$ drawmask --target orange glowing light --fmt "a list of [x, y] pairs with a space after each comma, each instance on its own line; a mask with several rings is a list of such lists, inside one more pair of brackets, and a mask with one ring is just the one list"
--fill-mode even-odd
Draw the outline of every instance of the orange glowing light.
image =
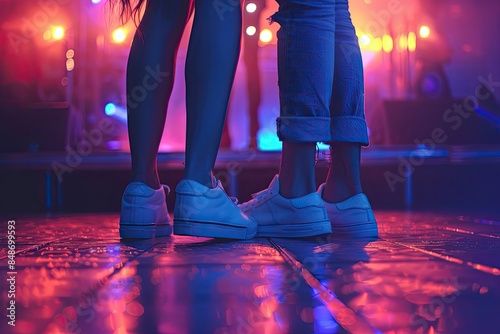
[[416, 34], [414, 32], [410, 32], [408, 35], [408, 49], [410, 52], [414, 52], [416, 49]]
[[74, 59], [70, 58], [71, 59], [67, 59], [66, 63], [66, 67], [67, 71], [72, 71], [74, 68], [75, 64]]
[[122, 28], [118, 28], [114, 30], [112, 34], [113, 42], [116, 43], [123, 43], [125, 40], [127, 35], [124, 29]]
[[392, 51], [394, 47], [394, 43], [392, 37], [389, 35], [385, 34], [382, 39], [382, 47], [384, 51], [388, 53]]
[[63, 27], [59, 26], [52, 28], [52, 37], [56, 40], [60, 40], [64, 38], [64, 36], [65, 32]]
[[74, 51], [73, 49], [69, 49], [68, 51], [67, 49], [66, 55], [67, 59], [75, 58], [74, 57]]
[[426, 39], [429, 38], [431, 31], [429, 27], [424, 25], [425, 26], [421, 26], [419, 30], [419, 35], [422, 39]]
[[399, 42], [398, 49], [401, 51], [405, 51], [408, 47], [408, 37], [405, 35], [401, 35], [399, 38]]
[[268, 43], [272, 40], [273, 36], [271, 30], [267, 29], [263, 29], [260, 33], [260, 41], [264, 43]]
[[372, 44], [373, 46], [373, 50], [376, 52], [378, 52], [382, 50], [382, 40], [381, 38], [378, 38], [374, 39]]

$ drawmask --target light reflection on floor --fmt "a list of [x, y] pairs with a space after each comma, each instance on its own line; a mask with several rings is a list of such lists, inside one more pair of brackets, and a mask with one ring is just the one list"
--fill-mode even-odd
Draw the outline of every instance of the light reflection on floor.
[[[8, 326], [5, 318], [0, 325], [0, 333], [319, 333], [497, 333], [496, 319], [500, 302], [500, 257], [500, 225], [480, 221], [498, 221], [490, 218], [390, 212], [377, 213], [382, 238], [376, 240], [348, 241], [325, 236], [303, 240], [283, 239], [259, 239], [243, 242], [182, 237], [160, 238], [154, 240], [121, 242], [118, 238], [118, 215], [70, 215], [55, 217], [16, 218], [16, 327]], [[7, 277], [7, 240], [3, 238], [0, 252], [2, 277]], [[2, 305], [9, 304], [7, 279], [1, 279]]]

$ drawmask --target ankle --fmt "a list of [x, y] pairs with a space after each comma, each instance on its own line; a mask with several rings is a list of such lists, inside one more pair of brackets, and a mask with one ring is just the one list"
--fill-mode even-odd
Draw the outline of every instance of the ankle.
[[315, 165], [316, 145], [313, 143], [293, 143], [283, 142], [283, 148], [279, 175], [280, 185], [280, 195], [286, 198], [294, 198], [301, 197], [314, 192], [316, 187], [315, 178]]
[[322, 198], [325, 201], [331, 203], [336, 203], [344, 201], [351, 197], [364, 192], [360, 184], [356, 185], [349, 185], [345, 183], [338, 182], [331, 184], [327, 183], [323, 189]]
[[305, 185], [296, 186], [292, 184], [292, 186], [290, 187], [285, 187], [280, 184], [280, 188], [279, 193], [282, 197], [289, 199], [302, 197], [314, 192], [315, 192], [315, 188], [313, 184], [313, 186]]
[[139, 170], [132, 168], [131, 182], [141, 182], [153, 189], [158, 189], [162, 186], [161, 185], [158, 174], [156, 169], [154, 167], [152, 170], [144, 171], [137, 171]]
[[355, 195], [363, 192], [361, 185], [360, 174], [360, 156], [361, 144], [353, 143], [335, 142], [337, 143], [331, 143], [331, 165], [323, 192], [323, 198], [325, 201], [334, 203], [343, 201]]
[[191, 173], [186, 171], [183, 178], [189, 180], [195, 181], [205, 186], [210, 188], [214, 188], [215, 186], [213, 183], [213, 178], [211, 173], [208, 174], [204, 173]]
[[137, 177], [133, 177], [131, 180], [131, 182], [141, 182], [145, 184], [149, 187], [156, 190], [161, 188], [161, 184], [158, 178], [152, 179]]

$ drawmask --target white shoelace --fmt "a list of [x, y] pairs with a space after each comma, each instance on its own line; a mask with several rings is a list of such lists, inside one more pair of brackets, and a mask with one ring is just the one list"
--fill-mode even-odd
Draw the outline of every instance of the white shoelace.
[[219, 181], [221, 180], [217, 180], [217, 185], [220, 186], [220, 187], [224, 192], [229, 199], [236, 205], [238, 204], [238, 200], [237, 198], [232, 196], [228, 196], [221, 182]]
[[251, 195], [252, 199], [249, 201], [240, 205], [240, 206], [242, 210], [254, 208], [256, 206], [266, 201], [272, 195], [273, 195], [272, 191], [268, 189], [265, 189], [261, 191], [253, 194]]

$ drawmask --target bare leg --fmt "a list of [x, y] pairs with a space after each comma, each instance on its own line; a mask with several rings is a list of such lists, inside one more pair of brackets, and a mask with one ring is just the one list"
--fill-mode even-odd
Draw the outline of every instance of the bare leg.
[[129, 58], [127, 72], [128, 126], [132, 163], [132, 181], [142, 182], [155, 189], [161, 188], [157, 172], [157, 154], [164, 127], [168, 102], [172, 91], [176, 56], [181, 37], [192, 10], [192, 1], [175, 1], [149, 0], [142, 20], [133, 42]]
[[316, 190], [315, 175], [315, 165], [316, 143], [295, 143], [283, 142], [282, 158], [279, 176], [280, 180], [280, 195], [286, 198], [295, 198], [304, 196], [313, 192]]
[[323, 193], [323, 198], [325, 201], [334, 203], [343, 201], [350, 197], [363, 192], [360, 179], [360, 151], [361, 145], [354, 143], [346, 143], [338, 142], [331, 145], [331, 163], [325, 186]]
[[231, 10], [220, 11], [215, 8], [213, 0], [196, 0], [195, 4], [196, 8], [195, 17], [189, 45], [186, 67], [187, 125], [185, 179], [193, 180], [209, 187], [213, 186], [211, 176], [220, 142], [226, 115], [227, 107], [239, 56], [242, 20], [241, 4], [237, 2]]

